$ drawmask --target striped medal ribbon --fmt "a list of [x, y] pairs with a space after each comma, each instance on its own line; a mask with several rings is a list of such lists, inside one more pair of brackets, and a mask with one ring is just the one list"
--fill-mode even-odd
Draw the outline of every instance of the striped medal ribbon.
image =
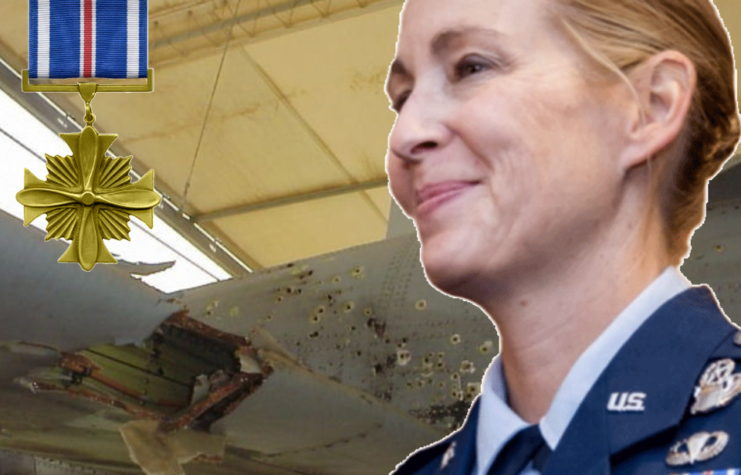
[[29, 0], [29, 77], [35, 78], [147, 78], [148, 47], [147, 0]]
[[[118, 134], [101, 134], [93, 127], [96, 120], [91, 103], [98, 93], [142, 92], [147, 93], [154, 91], [154, 71], [147, 68], [147, 0], [29, 0], [29, 69], [22, 70], [21, 83], [23, 92], [54, 93], [79, 93], [85, 104], [84, 126], [79, 133], [59, 133], [72, 155], [45, 155], [47, 172], [45, 182], [26, 169], [24, 175], [24, 188], [16, 194], [17, 201], [24, 206], [24, 226], [28, 225], [40, 216], [47, 214], [47, 239], [65, 239], [71, 243], [58, 261], [64, 263], [77, 263], [85, 271], [91, 271], [97, 263], [112, 264], [118, 262], [105, 245], [104, 240], [130, 240], [128, 223], [133, 216], [152, 228], [154, 223], [154, 209], [161, 201], [161, 196], [154, 191], [154, 171], [150, 170], [133, 183], [130, 173], [132, 157], [113, 157], [108, 151]], [[67, 79], [71, 78], [136, 78], [128, 84], [104, 84], [88, 80], [73, 85], [62, 82], [44, 83], [43, 79]], [[43, 80], [32, 85], [30, 78]], [[137, 78], [146, 78], [145, 85]]]

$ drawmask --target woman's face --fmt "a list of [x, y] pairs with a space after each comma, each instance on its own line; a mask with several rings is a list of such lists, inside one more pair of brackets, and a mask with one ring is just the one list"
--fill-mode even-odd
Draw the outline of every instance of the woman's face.
[[387, 165], [392, 194], [407, 214], [414, 219], [422, 245], [422, 260], [431, 282], [448, 293], [471, 298], [498, 282], [507, 283], [574, 258], [604, 231], [617, 207], [623, 174], [616, 159], [626, 127], [627, 88], [617, 79], [598, 83], [585, 81], [586, 58], [548, 18], [546, 0], [407, 0], [402, 19], [396, 57], [386, 87], [399, 115], [389, 137]]

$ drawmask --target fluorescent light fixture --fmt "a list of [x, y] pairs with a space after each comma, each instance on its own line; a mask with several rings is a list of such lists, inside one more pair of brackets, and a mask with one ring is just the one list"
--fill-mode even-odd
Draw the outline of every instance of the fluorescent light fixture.
[[[191, 244], [155, 214], [154, 226], [152, 230], [132, 216], [129, 222], [131, 241], [105, 240], [106, 246], [116, 258], [131, 262], [150, 263], [175, 262], [172, 268], [141, 278], [147, 283], [164, 292], [171, 292], [203, 285], [230, 278], [229, 274], [205, 254]], [[23, 219], [23, 207], [14, 197], [23, 187], [24, 167], [41, 179], [45, 179], [47, 173], [44, 154], [66, 156], [72, 153], [62, 139], [6, 94], [0, 90], [0, 208], [19, 218]], [[46, 229], [45, 217], [39, 217], [31, 224], [40, 229]]]

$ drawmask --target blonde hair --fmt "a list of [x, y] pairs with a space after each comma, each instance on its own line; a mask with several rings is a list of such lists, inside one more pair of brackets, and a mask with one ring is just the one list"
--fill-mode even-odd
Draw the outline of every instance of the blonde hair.
[[676, 266], [687, 253], [691, 234], [704, 218], [707, 184], [733, 152], [741, 134], [736, 96], [736, 84], [734, 62], [730, 40], [715, 8], [710, 0], [553, 0], [555, 16], [590, 57], [625, 80], [634, 92], [626, 72], [661, 51], [672, 50], [681, 52], [693, 62], [697, 75], [696, 87], [682, 133], [678, 138], [683, 146], [683, 153], [662, 167], [657, 185], [668, 254]]

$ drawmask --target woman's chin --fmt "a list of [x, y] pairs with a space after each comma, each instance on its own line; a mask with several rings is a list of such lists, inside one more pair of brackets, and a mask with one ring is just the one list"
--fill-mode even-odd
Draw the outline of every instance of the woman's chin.
[[422, 256], [422, 261], [426, 276], [430, 283], [441, 291], [453, 296], [462, 297], [466, 298], [467, 294], [467, 285], [472, 284], [471, 277], [476, 271], [466, 264], [466, 260], [461, 258], [461, 251], [457, 256], [453, 254], [448, 254], [427, 248], [423, 245]]

